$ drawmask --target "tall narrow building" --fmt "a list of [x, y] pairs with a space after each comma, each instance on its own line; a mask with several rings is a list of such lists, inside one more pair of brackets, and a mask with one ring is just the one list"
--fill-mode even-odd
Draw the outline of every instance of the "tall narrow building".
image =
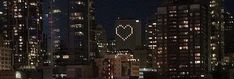
[[68, 15], [69, 20], [68, 21], [68, 26], [71, 26], [68, 29], [68, 39], [69, 43], [68, 50], [68, 54], [67, 54], [69, 58], [71, 63], [69, 64], [83, 64], [88, 62], [89, 54], [89, 26], [88, 5], [88, 0], [68, 0], [69, 2], [68, 6], [69, 10]]
[[7, 28], [8, 26], [9, 21], [8, 23], [9, 19], [8, 18], [8, 1], [7, 0], [3, 0], [1, 1], [0, 2], [0, 18], [1, 16], [0, 21], [0, 30], [2, 35], [2, 39], [4, 40], [1, 40], [5, 43], [2, 45], [8, 46], [6, 47], [10, 47], [10, 41], [11, 35], [10, 31], [11, 33], [11, 28]]
[[[50, 58], [52, 61], [53, 59], [52, 64], [55, 68], [53, 70], [53, 75], [55, 79], [58, 78], [63, 78], [68, 77], [73, 79], [73, 76], [74, 75], [80, 74], [81, 75], [85, 73], [86, 71], [83, 72], [82, 68], [79, 67], [84, 67], [90, 65], [90, 61], [92, 60], [95, 55], [96, 50], [94, 50], [97, 46], [95, 42], [95, 34], [93, 30], [96, 26], [96, 24], [94, 16], [94, 7], [93, 0], [48, 0], [47, 3], [49, 3], [49, 12], [48, 17], [49, 27], [48, 48], [48, 53], [50, 54]], [[69, 70], [80, 71], [82, 72], [80, 73], [71, 71]], [[76, 77], [74, 77], [75, 78], [82, 77], [80, 76]]]
[[225, 54], [231, 53], [229, 54], [234, 54], [234, 44], [231, 42], [234, 42], [234, 16], [228, 12], [225, 12], [224, 15], [225, 18], [224, 19], [225, 23], [224, 28], [225, 26], [224, 31], [224, 36], [225, 40], [224, 38], [225, 42], [224, 40], [225, 44], [224, 46], [225, 48]]
[[209, 38], [208, 15], [208, 1], [198, 0], [169, 0], [167, 3], [157, 8], [155, 15], [151, 21], [147, 28], [148, 38], [148, 47], [153, 50], [154, 54], [154, 65], [158, 72], [163, 78], [168, 79], [208, 79], [208, 70], [209, 64], [208, 60], [209, 50], [208, 51], [209, 44], [208, 40]]
[[223, 36], [224, 32], [224, 19], [223, 12], [224, 14], [223, 5], [223, 0], [210, 0], [209, 5], [209, 13], [210, 25], [209, 23], [210, 31], [210, 59], [209, 59], [211, 62], [211, 70], [215, 70], [214, 68], [220, 64], [223, 58], [224, 54], [224, 34]]
[[55, 59], [54, 58], [56, 64], [87, 64], [90, 56], [90, 44], [92, 31], [90, 29], [97, 25], [95, 25], [95, 19], [93, 15], [93, 13], [94, 9], [92, 8], [93, 2], [90, 0], [49, 0], [49, 12], [48, 16], [49, 24], [49, 49], [48, 47], [49, 53], [50, 53], [54, 55]]
[[42, 37], [42, 28], [41, 5], [41, 1], [39, 0], [2, 0], [1, 3], [3, 7], [3, 12], [1, 12], [4, 16], [2, 22], [3, 22], [1, 32], [3, 32], [4, 44], [9, 47], [13, 50], [12, 55], [13, 53], [13, 62], [12, 62], [14, 69], [18, 70], [31, 69], [35, 69], [40, 65], [41, 55], [42, 49], [41, 51]]

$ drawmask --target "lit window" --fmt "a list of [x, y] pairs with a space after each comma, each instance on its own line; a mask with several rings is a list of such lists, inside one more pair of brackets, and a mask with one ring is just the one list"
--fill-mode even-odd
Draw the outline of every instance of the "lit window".
[[176, 13], [176, 11], [169, 11], [169, 13]]
[[200, 49], [200, 46], [195, 46], [195, 49]]
[[179, 25], [179, 28], [188, 28], [188, 27], [187, 23], [186, 25]]
[[69, 55], [63, 55], [63, 59], [69, 59]]
[[185, 75], [185, 72], [181, 72], [180, 74]]
[[56, 32], [60, 32], [60, 29], [55, 29], [52, 31]]
[[70, 28], [81, 28], [82, 26], [82, 24], [75, 24], [70, 26], [72, 27]]
[[212, 50], [215, 50], [216, 48], [217, 47], [212, 47]]
[[211, 36], [210, 39], [216, 39], [216, 37], [215, 36]]
[[184, 42], [188, 42], [188, 39], [183, 39]]
[[151, 31], [149, 31], [149, 33], [154, 33]]
[[216, 54], [212, 54], [212, 57], [216, 57]]
[[217, 60], [217, 58], [212, 58], [212, 60]]
[[152, 37], [149, 37], [149, 39], [152, 39]]
[[57, 58], [60, 58], [60, 56], [58, 55], [54, 56]]
[[78, 1], [74, 3], [81, 5], [84, 5], [84, 2], [80, 1]]
[[182, 48], [183, 47], [179, 47], [180, 51]]
[[80, 31], [81, 32], [75, 32], [76, 37], [77, 36], [81, 36], [85, 34], [84, 33]]
[[214, 11], [211, 11], [211, 14], [214, 14]]
[[201, 77], [205, 77], [205, 75], [201, 75]]
[[210, 4], [210, 7], [214, 7], [216, 5], [214, 4]]
[[19, 39], [19, 41], [22, 41], [24, 39]]
[[136, 20], [137, 23], [141, 21], [140, 20]]
[[35, 3], [30, 3], [30, 5], [34, 6], [38, 5]]
[[152, 25], [150, 25], [147, 27], [152, 27]]
[[21, 16], [23, 15], [18, 15], [19, 18], [23, 17]]
[[200, 27], [195, 27], [195, 30], [200, 30]]
[[56, 9], [51, 12], [53, 13], [60, 13], [62, 11], [58, 9]]
[[200, 61], [195, 61], [195, 64], [200, 64]]
[[200, 53], [196, 53], [195, 56], [200, 56]]
[[183, 21], [184, 24], [188, 24], [188, 21]]

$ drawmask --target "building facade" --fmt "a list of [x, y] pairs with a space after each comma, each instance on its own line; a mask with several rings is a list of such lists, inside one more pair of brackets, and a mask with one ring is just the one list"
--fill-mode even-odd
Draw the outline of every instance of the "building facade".
[[43, 40], [42, 33], [42, 29], [41, 5], [41, 1], [39, 0], [29, 0], [31, 1], [23, 0], [13, 0], [9, 1], [7, 0], [3, 0], [1, 4], [2, 4], [3, 8], [3, 12], [2, 13], [5, 17], [2, 18], [2, 21], [4, 23], [0, 25], [4, 26], [1, 29], [3, 33], [4, 45], [9, 47], [12, 49], [13, 59], [13, 63], [14, 69], [36, 69], [37, 66], [40, 65], [42, 47], [41, 44], [43, 43], [42, 38]]
[[179, 79], [183, 78], [188, 79], [206, 79], [208, 76], [208, 71], [209, 65], [208, 58], [209, 52], [208, 48], [209, 43], [208, 16], [208, 1], [201, 1], [197, 0], [192, 1], [186, 0], [169, 0], [169, 2], [157, 8], [155, 15], [149, 22], [150, 22], [147, 29], [148, 37], [148, 47], [153, 50], [154, 54], [154, 65], [158, 72], [163, 78], [168, 79]]
[[96, 27], [95, 34], [95, 36], [97, 51], [95, 55], [95, 57], [100, 58], [98, 57], [102, 57], [106, 54], [107, 54], [108, 49], [107, 45], [108, 47], [107, 36], [105, 29], [104, 30], [103, 26], [99, 25]]
[[[49, 8], [48, 19], [49, 25], [48, 48], [48, 52], [50, 55], [51, 64], [55, 67], [53, 70], [53, 77], [56, 78], [64, 78], [68, 77], [70, 72], [66, 72], [71, 68], [82, 67], [79, 65], [90, 65], [90, 61], [94, 58], [97, 50], [97, 46], [95, 36], [95, 31], [92, 29], [96, 29], [96, 24], [94, 14], [94, 7], [93, 0], [49, 0], [45, 2], [48, 3]], [[74, 72], [74, 74], [78, 74], [78, 72]], [[72, 79], [77, 77], [71, 77]], [[83, 77], [81, 78], [85, 78], [87, 77]]]
[[[12, 70], [12, 58], [11, 60], [12, 56], [12, 50], [8, 47], [7, 47], [3, 44], [4, 42], [3, 38], [1, 37], [3, 36], [0, 36], [0, 42], [1, 43], [0, 46], [0, 60], [1, 58], [0, 63], [0, 72], [3, 71], [7, 71]], [[1, 35], [3, 34], [0, 34]]]
[[118, 51], [118, 54], [106, 55], [104, 56], [106, 57], [96, 59], [95, 62], [96, 62], [97, 72], [96, 71], [97, 77], [95, 78], [106, 79], [137, 79], [139, 76], [139, 61], [137, 59], [136, 60], [132, 54], [126, 54], [130, 51]]
[[[93, 43], [94, 39], [93, 39], [95, 35], [90, 35], [92, 34], [96, 34], [91, 29], [95, 28], [96, 26], [94, 15], [93, 1], [91, 0], [49, 0], [49, 12], [48, 16], [49, 24], [49, 40], [48, 40], [50, 43], [48, 49], [49, 53], [54, 54], [55, 59], [54, 63], [59, 64], [87, 64], [92, 56], [90, 56], [94, 54], [91, 51], [92, 47], [91, 46]], [[66, 63], [63, 62], [66, 61]]]
[[12, 70], [11, 59], [11, 54], [12, 50], [9, 48], [4, 47], [0, 47], [0, 60], [1, 58], [0, 63], [0, 70]]
[[210, 54], [211, 68], [212, 72], [216, 66], [221, 63], [222, 60], [224, 55], [224, 34], [223, 36], [224, 32], [224, 19], [223, 12], [224, 14], [223, 5], [223, 0], [210, 0], [209, 5], [209, 13], [210, 25], [209, 23], [210, 31]]

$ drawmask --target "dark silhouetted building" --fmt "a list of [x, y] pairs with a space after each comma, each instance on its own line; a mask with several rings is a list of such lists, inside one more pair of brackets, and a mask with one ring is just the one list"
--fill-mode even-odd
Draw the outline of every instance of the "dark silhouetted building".
[[210, 22], [209, 20], [210, 34], [210, 53], [212, 54], [208, 55], [212, 58], [208, 59], [211, 61], [211, 70], [213, 71], [216, 66], [221, 63], [222, 60], [224, 55], [224, 34], [223, 36], [224, 32], [224, 19], [223, 12], [224, 14], [223, 5], [223, 0], [210, 0], [209, 5], [209, 18]]
[[231, 53], [229, 54], [234, 54], [234, 43], [233, 45], [234, 39], [234, 16], [231, 14], [227, 12], [224, 14], [225, 23], [224, 28], [224, 42], [225, 54]]
[[[94, 53], [91, 46], [95, 45], [94, 36], [96, 36], [92, 34], [95, 34], [93, 30], [96, 26], [94, 15], [94, 8], [93, 1], [91, 0], [49, 0], [49, 12], [48, 16], [49, 24], [49, 44], [48, 51], [49, 53], [53, 53], [55, 58], [55, 62], [54, 63], [63, 65], [65, 64], [69, 65], [70, 64], [87, 64], [89, 61], [90, 57], [92, 57]], [[66, 61], [66, 63], [63, 62]]]
[[107, 35], [105, 29], [102, 27], [104, 26], [98, 25], [95, 30], [95, 38], [97, 46], [96, 45], [97, 49], [96, 51], [97, 51], [95, 55], [95, 57], [102, 57], [106, 54], [107, 54], [108, 47], [107, 49], [108, 44], [107, 39]]
[[81, 71], [76, 69], [76, 67], [84, 67], [85, 69], [85, 66], [78, 66], [81, 65], [85, 65], [89, 66], [90, 65], [90, 61], [95, 57], [95, 54], [97, 50], [97, 46], [95, 38], [95, 31], [92, 29], [96, 29], [96, 24], [94, 14], [94, 7], [93, 0], [48, 0], [47, 2], [49, 6], [49, 12], [48, 16], [49, 26], [49, 30], [48, 51], [50, 55], [50, 59], [53, 60], [51, 64], [55, 66], [54, 70], [53, 71], [53, 77], [56, 78], [67, 78], [76, 79], [81, 77], [68, 77], [71, 75], [69, 69], [73, 69], [77, 70], [73, 74], [77, 74]]
[[49, 35], [50, 41], [49, 48], [49, 52], [54, 54], [55, 59], [54, 63], [59, 65], [59, 64], [63, 65], [68, 64], [83, 64], [88, 62], [88, 27], [89, 29], [88, 22], [88, 1], [86, 0], [77, 1], [75, 0], [50, 0], [50, 6], [49, 10], [50, 10], [49, 16], [49, 20], [50, 36]]

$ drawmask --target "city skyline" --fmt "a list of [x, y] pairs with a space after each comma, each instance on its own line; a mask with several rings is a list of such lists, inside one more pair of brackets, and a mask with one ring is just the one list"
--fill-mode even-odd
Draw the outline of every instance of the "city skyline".
[[234, 1], [230, 0], [146, 0], [59, 0], [0, 0], [0, 79], [234, 79], [234, 14], [233, 5], [229, 5]]
[[[148, 1], [142, 0], [106, 0], [95, 0], [97, 9], [95, 10], [97, 10], [95, 16], [96, 14], [97, 21], [98, 23], [103, 25], [108, 32], [114, 31], [114, 28], [112, 28], [114, 25], [116, 19], [117, 21], [118, 17], [122, 18], [126, 18], [126, 19], [130, 18], [142, 20], [143, 23], [146, 23], [148, 18], [154, 12], [151, 12], [165, 0], [146, 0]], [[234, 14], [234, 8], [231, 7], [234, 7], [234, 1], [232, 0], [224, 0], [224, 6], [225, 10], [226, 10], [232, 14]], [[110, 33], [112, 34], [108, 34], [108, 39], [110, 40], [115, 38], [113, 37], [112, 37], [114, 33]], [[129, 14], [124, 14], [127, 12]]]

